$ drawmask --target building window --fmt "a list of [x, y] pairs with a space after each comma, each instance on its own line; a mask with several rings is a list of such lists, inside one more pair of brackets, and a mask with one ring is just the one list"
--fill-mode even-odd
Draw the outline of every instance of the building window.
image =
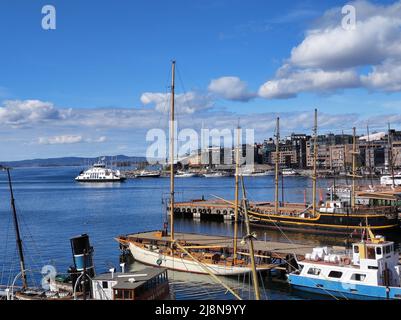
[[310, 275], [319, 276], [321, 272], [321, 269], [311, 267], [311, 269], [310, 267], [307, 273]]
[[338, 271], [331, 271], [328, 276], [328, 277], [333, 278], [337, 278], [337, 279], [341, 278], [343, 273]]
[[103, 289], [107, 289], [108, 287], [108, 282], [106, 281], [102, 281], [102, 287]]
[[351, 276], [351, 280], [357, 281], [361, 281], [361, 282], [365, 280], [366, 276], [365, 274], [354, 274]]

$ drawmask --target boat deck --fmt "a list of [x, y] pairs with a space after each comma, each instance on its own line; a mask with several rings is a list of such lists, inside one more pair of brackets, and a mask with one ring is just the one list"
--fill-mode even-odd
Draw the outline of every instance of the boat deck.
[[[271, 241], [266, 241], [256, 240], [254, 243], [255, 255], [273, 258], [284, 259], [289, 255], [293, 254], [299, 259], [303, 259], [308, 252], [309, 254], [316, 245], [309, 245], [294, 243]], [[229, 237], [212, 235], [198, 234], [175, 232], [175, 239], [186, 242], [188, 244], [200, 246], [204, 246], [221, 245], [222, 247], [233, 248], [233, 239]], [[146, 232], [127, 235], [127, 238], [135, 239], [139, 239], [151, 241], [164, 241], [169, 242], [171, 237], [161, 237], [158, 235], [158, 231], [149, 231], [151, 232]], [[238, 252], [247, 251], [247, 245], [241, 245], [239, 238], [238, 245]], [[336, 246], [332, 248], [336, 251], [345, 251], [345, 247]]]

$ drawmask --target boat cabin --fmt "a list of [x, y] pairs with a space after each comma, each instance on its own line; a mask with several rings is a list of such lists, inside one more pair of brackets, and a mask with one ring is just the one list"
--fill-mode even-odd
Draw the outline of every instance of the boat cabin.
[[163, 268], [146, 268], [138, 272], [120, 273], [116, 273], [112, 272], [98, 275], [92, 279], [92, 297], [96, 300], [158, 300], [167, 298], [169, 291], [167, 269]]

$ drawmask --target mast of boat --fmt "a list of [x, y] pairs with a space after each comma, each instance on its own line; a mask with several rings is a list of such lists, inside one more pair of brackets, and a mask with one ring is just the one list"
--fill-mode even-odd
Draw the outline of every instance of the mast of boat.
[[356, 129], [354, 126], [353, 131], [353, 149], [352, 156], [353, 154], [352, 163], [352, 189], [351, 206], [353, 210], [355, 207], [355, 187], [356, 169]]
[[369, 151], [368, 153], [368, 157], [369, 171], [371, 184], [373, 187], [373, 177], [372, 170], [371, 155], [371, 151], [370, 136], [369, 125], [367, 125], [367, 139], [368, 143], [367, 147]]
[[275, 213], [278, 214], [279, 210], [279, 163], [280, 157], [279, 144], [280, 137], [279, 126], [279, 118], [277, 118], [276, 125], [276, 150], [275, 169]]
[[240, 154], [239, 150], [240, 146], [240, 128], [238, 124], [237, 131], [236, 155], [235, 182], [235, 195], [234, 222], [234, 226], [233, 253], [233, 261], [234, 265], [236, 263], [237, 255], [237, 245], [238, 229], [239, 197], [239, 190], [240, 158]]
[[16, 240], [20, 261], [21, 277], [22, 281], [22, 285], [23, 289], [27, 289], [28, 285], [27, 284], [27, 278], [26, 274], [25, 261], [23, 251], [22, 242], [20, 234], [19, 226], [15, 204], [15, 201], [10, 172], [10, 168], [6, 167], [1, 167], [0, 165], [0, 168], [6, 171], [7, 173], [9, 187], [11, 203], [12, 212], [13, 216], [13, 220], [16, 238]]
[[171, 91], [171, 99], [170, 122], [170, 237], [172, 244], [174, 241], [174, 197], [175, 193], [174, 192], [174, 143], [175, 133], [174, 135], [175, 127], [175, 123], [174, 125], [175, 117], [175, 63], [177, 63], [173, 59], [172, 64], [172, 68]]
[[314, 147], [313, 151], [314, 155], [313, 160], [313, 177], [312, 175], [313, 185], [312, 195], [313, 197], [312, 201], [313, 209], [313, 214], [315, 217], [316, 213], [316, 203], [317, 183], [317, 154], [318, 150], [317, 145], [317, 109], [315, 109], [314, 114], [314, 127], [313, 131], [314, 137]]
[[248, 248], [251, 260], [251, 267], [252, 273], [253, 283], [255, 294], [255, 298], [256, 300], [260, 300], [260, 294], [258, 277], [255, 260], [253, 240], [255, 237], [255, 235], [251, 233], [250, 229], [250, 225], [248, 213], [248, 205], [247, 201], [245, 188], [243, 176], [241, 176], [242, 191], [243, 199], [243, 205], [244, 215], [247, 235], [244, 238], [246, 239], [248, 244]]
[[390, 123], [388, 123], [388, 144], [389, 152], [388, 156], [392, 179], [392, 186], [394, 189], [395, 185], [395, 182], [394, 171], [392, 155], [393, 150], [392, 143], [391, 134]]

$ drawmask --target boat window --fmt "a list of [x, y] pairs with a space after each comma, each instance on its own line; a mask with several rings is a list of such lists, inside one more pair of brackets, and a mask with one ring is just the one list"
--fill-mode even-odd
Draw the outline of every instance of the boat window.
[[102, 281], [102, 287], [103, 289], [107, 289], [108, 287], [108, 282], [106, 281]]
[[311, 267], [311, 269], [310, 267], [307, 273], [310, 275], [312, 275], [319, 276], [321, 272], [321, 269], [317, 268], [315, 268]]
[[124, 299], [130, 299], [130, 291], [129, 290], [125, 290], [123, 291]]
[[385, 253], [388, 254], [391, 252], [391, 246], [389, 245], [390, 246], [386, 246], [385, 249]]
[[351, 280], [358, 281], [364, 281], [366, 277], [366, 275], [364, 274], [352, 274], [351, 279]]
[[354, 248], [354, 253], [359, 253], [359, 246], [355, 245]]
[[376, 247], [376, 254], [378, 255], [382, 255], [382, 248], [380, 247]]
[[370, 246], [368, 246], [367, 249], [367, 259], [376, 259], [375, 250], [375, 248]]
[[328, 276], [328, 277], [333, 278], [337, 278], [337, 279], [341, 278], [343, 273], [339, 271], [331, 271]]

